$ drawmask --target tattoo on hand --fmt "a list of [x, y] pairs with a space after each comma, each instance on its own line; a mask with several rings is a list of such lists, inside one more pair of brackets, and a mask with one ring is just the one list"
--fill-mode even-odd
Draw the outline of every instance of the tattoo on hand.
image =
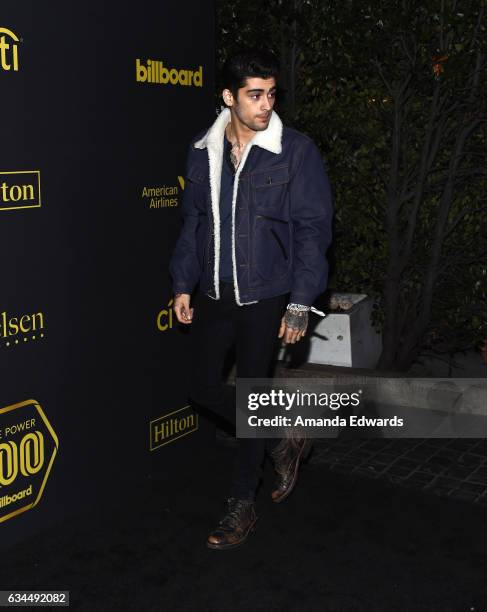
[[295, 311], [291, 309], [287, 309], [285, 314], [284, 319], [286, 326], [301, 331], [305, 331], [307, 327], [308, 323], [308, 311]]

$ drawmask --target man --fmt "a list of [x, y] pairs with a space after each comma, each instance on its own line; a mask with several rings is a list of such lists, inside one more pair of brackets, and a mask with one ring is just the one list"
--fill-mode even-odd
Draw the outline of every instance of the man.
[[[222, 95], [225, 106], [211, 127], [197, 136], [189, 147], [182, 209], [184, 224], [170, 262], [174, 296], [173, 308], [180, 324], [191, 324], [191, 371], [190, 398], [193, 405], [234, 419], [235, 397], [222, 382], [222, 369], [227, 351], [235, 344], [237, 377], [269, 377], [278, 337], [285, 344], [299, 342], [306, 333], [309, 311], [315, 298], [326, 289], [328, 270], [326, 252], [331, 240], [332, 203], [329, 184], [318, 149], [307, 136], [284, 126], [274, 110], [278, 64], [271, 53], [248, 50], [230, 58], [224, 66]], [[266, 439], [238, 439], [238, 450], [225, 515], [208, 537], [207, 546], [214, 549], [227, 549], [242, 544], [256, 523], [255, 494], [261, 475], [266, 449], [274, 462], [277, 480], [271, 499], [276, 502], [284, 501], [295, 485], [300, 463], [310, 449], [310, 439], [264, 440]], [[190, 297], [199, 282], [199, 289], [190, 308]]]

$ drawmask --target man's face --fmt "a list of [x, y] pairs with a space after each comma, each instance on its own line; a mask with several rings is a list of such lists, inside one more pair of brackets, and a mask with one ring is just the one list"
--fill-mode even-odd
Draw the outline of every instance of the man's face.
[[275, 77], [265, 79], [254, 77], [248, 77], [246, 80], [246, 85], [238, 90], [238, 95], [235, 99], [229, 90], [224, 90], [223, 95], [225, 101], [235, 113], [239, 121], [253, 131], [261, 131], [266, 129], [269, 123], [275, 101], [276, 85]]

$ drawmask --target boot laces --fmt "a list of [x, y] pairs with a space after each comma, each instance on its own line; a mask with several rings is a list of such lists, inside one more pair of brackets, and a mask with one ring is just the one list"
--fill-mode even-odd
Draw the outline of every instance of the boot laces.
[[220, 522], [220, 524], [234, 528], [238, 523], [241, 517], [242, 512], [253, 502], [249, 502], [231, 497], [227, 501], [228, 507], [228, 511], [226, 515]]

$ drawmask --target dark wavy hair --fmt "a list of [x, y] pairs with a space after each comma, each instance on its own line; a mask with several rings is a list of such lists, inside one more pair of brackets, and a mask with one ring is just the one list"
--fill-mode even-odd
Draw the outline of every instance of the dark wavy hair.
[[229, 57], [224, 64], [221, 74], [221, 89], [229, 89], [237, 99], [238, 89], [245, 86], [247, 77], [256, 77], [265, 79], [273, 77], [277, 80], [279, 75], [279, 63], [276, 57], [271, 51], [255, 49], [248, 49], [239, 52]]

